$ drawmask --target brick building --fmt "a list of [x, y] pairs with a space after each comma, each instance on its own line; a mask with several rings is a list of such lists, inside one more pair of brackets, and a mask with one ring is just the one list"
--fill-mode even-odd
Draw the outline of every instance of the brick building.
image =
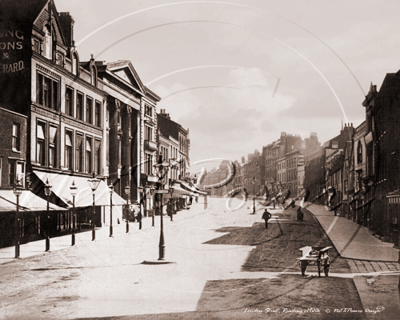
[[[3, 24], [7, 30], [4, 35], [9, 43], [16, 43], [1, 51], [3, 72], [0, 82], [1, 91], [0, 98], [0, 107], [11, 110], [27, 117], [25, 187], [45, 200], [44, 187], [47, 180], [52, 187], [50, 202], [65, 209], [73, 206], [73, 199], [69, 187], [74, 183], [79, 189], [74, 203], [78, 209], [77, 215], [79, 224], [90, 220], [100, 227], [102, 221], [101, 217], [105, 206], [109, 205], [108, 189], [106, 181], [104, 138], [105, 134], [105, 118], [106, 94], [103, 90], [103, 82], [98, 78], [97, 67], [93, 59], [86, 63], [85, 68], [81, 66], [79, 55], [74, 44], [74, 21], [69, 13], [58, 13], [53, 1], [38, 0], [24, 1], [13, 1], [5, 0], [0, 3]], [[51, 215], [49, 224], [54, 232], [61, 232], [72, 229], [73, 222], [71, 211], [60, 211]], [[92, 193], [88, 181], [95, 174], [101, 181], [95, 193], [96, 209], [95, 214], [86, 208], [92, 205]], [[116, 206], [126, 203], [116, 195], [113, 201]]]

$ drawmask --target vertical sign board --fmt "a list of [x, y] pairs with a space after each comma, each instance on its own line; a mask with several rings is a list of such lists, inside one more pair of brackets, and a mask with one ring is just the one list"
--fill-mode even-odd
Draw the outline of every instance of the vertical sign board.
[[0, 2], [0, 106], [20, 113], [27, 114], [30, 105], [31, 53], [31, 41], [32, 23], [35, 18], [27, 0], [18, 1], [2, 0]]

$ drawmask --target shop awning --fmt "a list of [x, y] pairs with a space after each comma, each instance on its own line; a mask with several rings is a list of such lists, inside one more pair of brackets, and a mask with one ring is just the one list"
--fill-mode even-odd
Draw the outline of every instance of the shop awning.
[[[22, 190], [22, 193], [19, 198], [19, 211], [47, 211], [47, 201], [37, 196], [29, 190]], [[16, 211], [16, 197], [12, 190], [0, 190], [0, 211]], [[67, 210], [49, 202], [49, 211], [56, 211]]]
[[205, 192], [201, 190], [195, 186], [194, 187], [195, 189], [198, 194], [203, 195], [207, 195], [207, 192]]
[[199, 190], [194, 186], [190, 186], [188, 183], [181, 181], [179, 182], [182, 188], [186, 190], [191, 192], [193, 194], [191, 195], [198, 194], [208, 194]]
[[[34, 171], [35, 174], [44, 184], [48, 178], [49, 183], [52, 187], [52, 191], [56, 195], [70, 207], [73, 207], [73, 199], [70, 190], [73, 180], [77, 190], [77, 194], [75, 197], [75, 207], [87, 207], [93, 205], [93, 199], [92, 190], [89, 185], [88, 181], [90, 178], [79, 177], [62, 174], [46, 173], [47, 172]], [[96, 206], [110, 206], [110, 196], [109, 189], [105, 182], [101, 180], [95, 192], [95, 202]], [[112, 206], [125, 205], [126, 201], [114, 192], [112, 196]]]
[[[180, 184], [181, 183], [175, 183], [170, 187], [174, 189], [173, 191], [172, 198], [178, 198], [184, 196], [190, 196], [191, 194], [191, 192], [182, 188]], [[163, 198], [171, 198], [171, 196], [169, 193], [163, 195]]]

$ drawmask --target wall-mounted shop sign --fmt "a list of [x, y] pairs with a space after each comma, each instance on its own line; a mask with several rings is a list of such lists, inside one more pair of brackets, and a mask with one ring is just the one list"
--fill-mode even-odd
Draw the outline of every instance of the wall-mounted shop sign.
[[23, 31], [18, 29], [6, 29], [0, 28], [0, 73], [11, 73], [20, 71], [25, 69], [25, 64], [20, 53], [24, 48], [24, 41], [25, 39]]

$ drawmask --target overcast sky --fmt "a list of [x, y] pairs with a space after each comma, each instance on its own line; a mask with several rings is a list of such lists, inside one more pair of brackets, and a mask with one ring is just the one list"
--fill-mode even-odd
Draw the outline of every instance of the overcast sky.
[[[98, 61], [131, 60], [143, 83], [164, 99], [158, 104], [158, 111], [165, 108], [174, 120], [190, 129], [191, 147], [190, 154], [191, 162], [212, 158], [239, 159], [279, 138], [281, 131], [306, 137], [312, 132], [317, 132], [321, 144], [340, 133], [342, 121], [352, 123], [356, 128], [365, 118], [362, 103], [371, 83], [376, 84], [379, 89], [386, 74], [396, 72], [400, 69], [399, 17], [400, 1], [394, 0], [342, 0], [329, 1], [311, 0], [272, 0], [192, 1], [151, 0], [54, 0], [59, 12], [69, 11], [75, 20], [75, 37], [81, 61], [89, 59], [91, 52]], [[102, 27], [98, 32], [85, 39], [89, 34]], [[103, 26], [119, 18], [114, 24]]]

